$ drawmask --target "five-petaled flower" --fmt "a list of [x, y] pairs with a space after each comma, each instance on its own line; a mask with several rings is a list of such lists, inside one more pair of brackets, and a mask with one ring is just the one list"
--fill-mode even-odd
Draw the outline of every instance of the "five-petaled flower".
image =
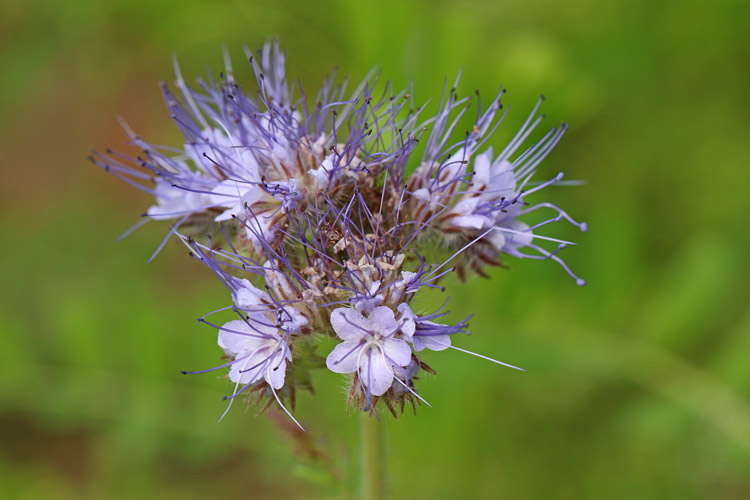
[[284, 384], [287, 361], [292, 362], [292, 356], [286, 340], [280, 336], [278, 328], [274, 324], [269, 324], [267, 318], [259, 313], [251, 313], [247, 321], [239, 320], [230, 321], [219, 329], [218, 344], [227, 355], [234, 358], [229, 374], [230, 380], [241, 385], [249, 385], [263, 380], [276, 390], [280, 389]]
[[331, 315], [331, 324], [338, 337], [344, 341], [336, 346], [326, 360], [327, 367], [332, 371], [338, 373], [357, 373], [359, 379], [373, 396], [382, 396], [391, 386], [397, 373], [403, 374], [411, 359], [411, 349], [405, 340], [396, 335], [411, 336], [408, 327], [396, 320], [394, 313], [390, 308], [383, 306], [376, 307], [366, 316], [352, 308], [337, 308]]

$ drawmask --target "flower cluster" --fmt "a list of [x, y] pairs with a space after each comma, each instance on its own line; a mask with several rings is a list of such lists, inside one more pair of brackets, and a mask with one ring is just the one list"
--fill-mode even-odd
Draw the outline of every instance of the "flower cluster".
[[[550, 130], [531, 146], [526, 142], [544, 117], [538, 113], [542, 98], [511, 142], [497, 154], [485, 143], [505, 116], [500, 93], [484, 107], [476, 93], [477, 113], [473, 121], [464, 116], [471, 100], [458, 97], [454, 87], [444, 93], [436, 114], [426, 118], [409, 93], [396, 93], [389, 83], [376, 93], [377, 76], [365, 80], [351, 93], [331, 75], [312, 102], [299, 86], [287, 83], [284, 55], [276, 43], [268, 43], [257, 58], [246, 52], [256, 78], [257, 92], [247, 95], [235, 80], [229, 60], [219, 80], [199, 81], [196, 88], [188, 87], [175, 64], [178, 94], [161, 86], [168, 110], [186, 140], [177, 150], [149, 144], [128, 130], [131, 140], [142, 152], [135, 157], [112, 151], [92, 153], [91, 160], [119, 178], [155, 196], [144, 218], [171, 221], [167, 237], [178, 237], [190, 250], [191, 255], [211, 269], [231, 293], [233, 320], [220, 324], [201, 319], [218, 330], [218, 343], [229, 361], [214, 369], [226, 369], [235, 389], [228, 399], [252, 393], [267, 404], [294, 402], [296, 387], [312, 389], [310, 371], [322, 367], [350, 377], [349, 405], [374, 412], [379, 400], [390, 410], [424, 402], [414, 384], [421, 371], [434, 372], [421, 358], [423, 350], [439, 351], [450, 348], [492, 360], [453, 345], [452, 336], [467, 332], [467, 318], [455, 324], [444, 324], [445, 310], [422, 312], [411, 303], [415, 295], [425, 288], [445, 289], [439, 283], [448, 273], [485, 275], [486, 266], [501, 265], [503, 256], [555, 260], [580, 284], [584, 284], [557, 255], [569, 243], [537, 234], [547, 224], [565, 219], [585, 232], [586, 227], [550, 203], [528, 204], [532, 194], [560, 181], [562, 173], [544, 182], [533, 181], [538, 166], [565, 133], [566, 125]], [[534, 211], [549, 210], [550, 217], [532, 225], [522, 220]], [[468, 120], [470, 129], [453, 140], [455, 129]]]

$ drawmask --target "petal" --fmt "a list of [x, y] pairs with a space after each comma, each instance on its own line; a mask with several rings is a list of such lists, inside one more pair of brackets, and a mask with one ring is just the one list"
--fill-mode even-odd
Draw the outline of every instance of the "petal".
[[181, 188], [175, 187], [170, 183], [160, 178], [156, 180], [155, 196], [157, 200], [157, 204], [150, 207], [147, 212], [152, 218], [161, 220], [175, 218], [199, 209], [202, 209], [212, 204], [208, 195], [201, 193], [195, 193], [184, 188], [192, 188], [196, 184], [202, 188], [207, 184], [214, 181], [197, 176], [187, 176], [180, 182]]
[[[513, 220], [509, 225], [509, 229], [517, 232], [513, 233], [505, 232], [505, 238], [506, 242], [504, 247], [513, 249], [531, 244], [533, 240], [533, 233], [529, 231], [530, 227], [526, 224], [519, 221]], [[517, 234], [519, 233], [526, 233], [524, 234]]]
[[272, 315], [269, 319], [269, 313], [254, 312], [250, 312], [247, 316], [248, 321], [253, 329], [253, 332], [266, 338], [265, 342], [272, 341], [273, 339], [280, 340], [278, 327], [277, 329], [275, 320]]
[[[170, 213], [178, 210], [169, 210], [168, 207], [161, 205], [151, 205], [146, 212], [148, 216], [152, 219], [157, 220], [166, 220], [175, 218], [179, 216], [179, 214], [172, 214]], [[163, 214], [169, 214], [171, 215], [161, 215]]]
[[478, 185], [481, 184], [488, 185], [490, 180], [491, 164], [491, 160], [493, 152], [491, 147], [474, 159], [474, 166], [475, 176], [473, 182]]
[[408, 304], [403, 303], [398, 306], [398, 310], [401, 314], [401, 331], [406, 338], [407, 341], [411, 341], [411, 337], [413, 336], [416, 327], [415, 316], [413, 312], [410, 308]]
[[516, 182], [510, 164], [504, 161], [498, 171], [493, 173], [488, 189], [499, 197], [502, 196], [510, 197], [515, 190]]
[[297, 290], [293, 285], [288, 275], [279, 268], [278, 265], [266, 260], [264, 264], [265, 273], [264, 271], [265, 279], [270, 288], [282, 296], [289, 297], [293, 297], [297, 296]]
[[450, 223], [455, 226], [463, 228], [480, 230], [491, 225], [493, 220], [485, 216], [477, 215], [466, 215], [464, 216], [458, 216], [450, 219]]
[[[395, 395], [401, 395], [407, 393], [408, 389], [404, 385], [409, 385], [411, 381], [419, 371], [420, 366], [412, 360], [405, 368], [398, 368], [394, 370], [394, 382], [392, 386]], [[401, 382], [397, 382], [396, 378], [400, 380]]]
[[383, 349], [388, 359], [399, 366], [405, 366], [411, 361], [411, 350], [409, 346], [405, 341], [401, 339], [388, 338], [383, 340]]
[[496, 251], [500, 251], [500, 250], [505, 244], [506, 239], [504, 234], [502, 231], [495, 229], [487, 234], [484, 238]]
[[248, 205], [252, 211], [252, 214], [257, 215], [270, 210], [280, 204], [278, 200], [275, 198], [259, 185], [256, 184], [251, 186], [241, 197], [242, 206]]
[[404, 285], [408, 287], [408, 286], [417, 276], [417, 272], [403, 271], [401, 273], [401, 280], [404, 284]]
[[331, 324], [334, 330], [341, 339], [347, 341], [360, 341], [367, 333], [367, 324], [365, 319], [360, 313], [353, 309], [349, 308], [338, 308], [331, 313]]
[[[313, 181], [313, 185], [317, 190], [322, 191], [327, 189], [330, 180], [329, 176], [329, 172], [322, 167], [308, 170], [308, 174], [309, 174]], [[325, 166], [325, 160], [324, 163]]]
[[268, 353], [266, 348], [258, 352], [253, 353], [239, 360], [232, 365], [229, 375], [230, 380], [236, 383], [245, 384], [257, 382], [261, 380], [265, 369], [267, 365], [267, 359]]
[[414, 350], [418, 352], [423, 350], [426, 348], [435, 351], [441, 351], [447, 349], [451, 344], [451, 340], [449, 335], [433, 335], [429, 336], [425, 335], [424, 336], [416, 335], [413, 338], [413, 342]]
[[376, 292], [380, 289], [381, 283], [380, 279], [379, 281], [375, 281], [370, 285], [369, 290], [369, 294], [370, 296], [374, 296]]
[[235, 216], [241, 215], [243, 213], [243, 209], [241, 205], [238, 204], [231, 207], [215, 217], [215, 222], [220, 222], [230, 220]]
[[308, 324], [308, 319], [300, 312], [292, 306], [288, 306], [280, 313], [281, 323], [281, 328], [286, 332], [292, 334], [299, 333], [300, 330]]
[[262, 244], [259, 239], [259, 235], [267, 241], [272, 241], [275, 233], [275, 228], [271, 227], [272, 222], [272, 218], [265, 215], [260, 215], [253, 218], [248, 212], [244, 212], [248, 218], [245, 227], [246, 235], [253, 244], [262, 248]]
[[[235, 293], [235, 303], [240, 309], [247, 310], [267, 310], [268, 308], [267, 304], [271, 301], [267, 294], [254, 286], [247, 279], [242, 279], [240, 282], [241, 285]], [[262, 304], [264, 304], [264, 307], [256, 307]]]
[[264, 372], [264, 377], [267, 383], [275, 389], [277, 390], [284, 386], [286, 366], [286, 361], [281, 350], [279, 350], [269, 361]]
[[241, 320], [234, 320], [225, 324], [220, 328], [218, 336], [218, 345], [224, 350], [227, 355], [236, 356], [241, 353], [254, 351], [262, 345], [264, 338], [256, 332], [245, 322]]
[[253, 182], [260, 182], [259, 167], [252, 148], [241, 149], [237, 147], [232, 148], [239, 153], [239, 157], [238, 161], [242, 167], [243, 178], [247, 179]]
[[451, 210], [451, 212], [461, 215], [471, 215], [474, 210], [475, 210], [477, 205], [480, 200], [478, 197], [471, 197], [463, 200], [456, 204]]
[[389, 365], [384, 358], [382, 351], [377, 346], [371, 346], [361, 356], [359, 373], [360, 379], [369, 389], [372, 395], [379, 396], [385, 393], [390, 387], [393, 381], [394, 375]]
[[212, 189], [210, 197], [212, 203], [218, 206], [225, 207], [231, 207], [237, 205], [243, 194], [251, 185], [241, 186], [238, 182], [231, 180], [224, 180]]
[[470, 157], [466, 147], [461, 147], [444, 163], [440, 174], [440, 178], [445, 181], [457, 178], [465, 174], [466, 170], [466, 166]]
[[383, 303], [384, 298], [382, 294], [378, 294], [373, 297], [361, 296], [356, 297], [353, 299], [354, 303], [354, 307], [357, 311], [361, 313], [366, 314], [370, 313], [373, 309], [379, 306]]
[[337, 345], [335, 347], [328, 356], [326, 360], [326, 365], [331, 372], [340, 373], [351, 373], [357, 370], [359, 354], [365, 343], [360, 341], [356, 342], [344, 342]]
[[419, 188], [412, 193], [412, 196], [418, 199], [425, 201], [432, 201], [432, 197], [429, 191], [425, 188]]
[[379, 333], [382, 335], [391, 335], [397, 330], [399, 325], [395, 318], [393, 310], [385, 306], [380, 306], [373, 309], [367, 319], [371, 331]]

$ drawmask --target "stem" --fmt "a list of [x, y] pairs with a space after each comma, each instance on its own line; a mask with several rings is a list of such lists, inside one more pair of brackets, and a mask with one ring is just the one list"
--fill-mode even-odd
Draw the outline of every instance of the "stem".
[[362, 500], [382, 500], [385, 496], [385, 463], [383, 423], [368, 412], [363, 412], [361, 418], [361, 474]]

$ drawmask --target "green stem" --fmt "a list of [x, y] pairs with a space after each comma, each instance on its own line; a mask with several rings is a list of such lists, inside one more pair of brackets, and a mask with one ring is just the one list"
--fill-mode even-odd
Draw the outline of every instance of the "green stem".
[[379, 421], [370, 413], [363, 412], [361, 419], [361, 476], [362, 500], [381, 500], [385, 498], [385, 462], [383, 421]]

